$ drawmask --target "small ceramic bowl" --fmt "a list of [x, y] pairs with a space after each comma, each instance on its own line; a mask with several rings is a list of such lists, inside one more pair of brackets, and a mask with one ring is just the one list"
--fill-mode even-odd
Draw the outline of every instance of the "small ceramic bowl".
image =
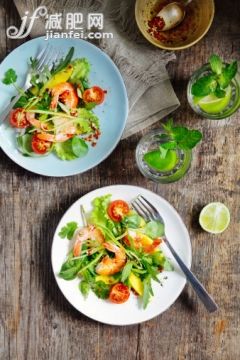
[[168, 50], [181, 50], [192, 46], [202, 39], [209, 29], [213, 21], [215, 9], [214, 0], [194, 0], [185, 8], [186, 12], [185, 18], [178, 26], [171, 30], [158, 32], [149, 26], [149, 21], [156, 16], [163, 6], [174, 1], [172, 0], [136, 0], [135, 13], [136, 21], [140, 30], [146, 39], [154, 45], [160, 48]]

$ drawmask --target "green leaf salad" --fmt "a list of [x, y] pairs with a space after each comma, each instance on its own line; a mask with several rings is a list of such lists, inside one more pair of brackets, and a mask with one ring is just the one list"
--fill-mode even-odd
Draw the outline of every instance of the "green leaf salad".
[[18, 77], [14, 69], [8, 69], [4, 75], [2, 81], [6, 86], [13, 85], [20, 95], [21, 95], [10, 114], [9, 122], [11, 126], [16, 129], [17, 145], [19, 151], [25, 156], [30, 156], [39, 157], [48, 155], [52, 152], [62, 160], [74, 160], [86, 156], [89, 150], [89, 145], [95, 146], [100, 135], [100, 127], [98, 117], [94, 114], [93, 109], [97, 106], [103, 103], [106, 91], [97, 86], [90, 86], [89, 81], [91, 66], [87, 58], [73, 58], [75, 48], [71, 47], [65, 58], [63, 58], [51, 67], [45, 66], [43, 71], [39, 74], [38, 69], [38, 59], [30, 58], [31, 87], [26, 91], [18, 87], [16, 84]]
[[153, 296], [152, 281], [157, 281], [161, 287], [162, 283], [159, 275], [163, 270], [168, 271], [172, 271], [173, 267], [171, 263], [164, 254], [161, 249], [161, 238], [164, 234], [164, 228], [163, 224], [157, 221], [153, 221], [147, 222], [141, 217], [123, 200], [111, 200], [111, 195], [108, 194], [104, 196], [95, 198], [92, 202], [93, 209], [87, 216], [88, 225], [80, 228], [76, 222], [69, 222], [59, 231], [59, 238], [66, 238], [72, 241], [71, 249], [60, 269], [59, 276], [65, 280], [71, 280], [79, 277], [79, 289], [81, 294], [86, 298], [91, 290], [98, 298], [105, 299], [114, 303], [119, 304], [126, 302], [130, 296], [138, 296], [141, 305], [145, 309]]

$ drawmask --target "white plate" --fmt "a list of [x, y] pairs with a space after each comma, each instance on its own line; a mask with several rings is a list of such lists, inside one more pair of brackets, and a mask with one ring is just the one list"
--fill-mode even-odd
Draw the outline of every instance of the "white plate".
[[162, 313], [166, 310], [173, 304], [180, 294], [184, 287], [186, 280], [181, 271], [168, 250], [165, 245], [161, 245], [164, 252], [171, 259], [175, 269], [173, 272], [164, 272], [160, 274], [160, 278], [169, 277], [163, 281], [163, 287], [153, 281], [154, 296], [145, 310], [139, 306], [139, 301], [135, 295], [131, 294], [130, 298], [126, 303], [117, 305], [105, 300], [98, 299], [92, 291], [85, 300], [78, 289], [79, 279], [68, 281], [61, 279], [58, 275], [62, 264], [65, 260], [71, 245], [68, 239], [61, 239], [58, 235], [60, 229], [70, 221], [75, 221], [81, 224], [80, 211], [80, 205], [83, 205], [87, 213], [92, 210], [91, 202], [96, 197], [108, 194], [112, 194], [112, 199], [122, 199], [129, 202], [140, 193], [144, 196], [160, 211], [166, 225], [166, 235], [176, 250], [188, 267], [191, 265], [191, 245], [188, 232], [178, 213], [166, 200], [150, 191], [140, 187], [124, 185], [115, 185], [101, 188], [93, 191], [87, 194], [75, 202], [66, 212], [60, 221], [57, 228], [53, 239], [52, 250], [52, 266], [57, 283], [60, 289], [68, 301], [78, 310], [85, 315], [100, 322], [115, 325], [129, 325], [143, 322], [152, 318]]

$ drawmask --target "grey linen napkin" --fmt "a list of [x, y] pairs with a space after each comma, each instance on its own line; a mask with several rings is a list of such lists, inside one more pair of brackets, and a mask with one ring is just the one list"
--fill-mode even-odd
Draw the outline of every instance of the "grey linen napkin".
[[[48, 14], [62, 13], [64, 18], [68, 12], [78, 12], [83, 13], [83, 19], [86, 19], [88, 13], [104, 13], [104, 32], [109, 32], [113, 34], [113, 39], [102, 39], [98, 41], [97, 45], [111, 57], [120, 70], [125, 82], [129, 100], [129, 115], [126, 127], [122, 137], [125, 138], [149, 126], [175, 110], [179, 106], [179, 102], [175, 94], [169, 79], [166, 69], [166, 64], [170, 61], [175, 59], [174, 53], [166, 52], [154, 47], [146, 41], [140, 33], [136, 25], [134, 12], [135, 0], [122, 0], [118, 1], [114, 0], [14, 0], [16, 6], [21, 16], [27, 11], [31, 14], [39, 5], [45, 5], [48, 10]], [[46, 34], [45, 23], [45, 19], [40, 17], [35, 23], [30, 35], [34, 37]], [[66, 31], [63, 26], [62, 31]]]

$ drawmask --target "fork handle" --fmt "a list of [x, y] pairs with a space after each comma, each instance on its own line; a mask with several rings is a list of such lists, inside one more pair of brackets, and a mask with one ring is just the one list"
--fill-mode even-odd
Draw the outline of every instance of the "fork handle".
[[206, 308], [210, 313], [216, 311], [218, 308], [218, 306], [212, 298], [204, 287], [196, 277], [188, 268], [176, 252], [172, 246], [166, 238], [164, 238], [164, 242], [168, 247], [178, 264], [196, 293]]

